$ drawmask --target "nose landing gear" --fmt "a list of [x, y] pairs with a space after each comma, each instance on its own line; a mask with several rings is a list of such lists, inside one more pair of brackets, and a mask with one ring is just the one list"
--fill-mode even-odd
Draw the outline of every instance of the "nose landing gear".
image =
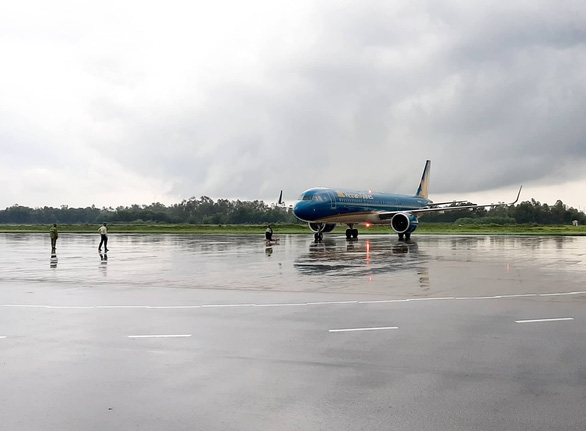
[[314, 234], [314, 238], [317, 243], [323, 239], [323, 234], [326, 233], [333, 231], [336, 225], [337, 224], [319, 223], [309, 222], [311, 223], [308, 223], [310, 228]]

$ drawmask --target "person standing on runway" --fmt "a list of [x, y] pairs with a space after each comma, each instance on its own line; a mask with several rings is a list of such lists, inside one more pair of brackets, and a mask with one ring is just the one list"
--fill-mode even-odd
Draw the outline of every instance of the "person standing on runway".
[[98, 249], [101, 252], [102, 243], [104, 245], [105, 253], [109, 251], [107, 247], [108, 238], [107, 233], [107, 223], [103, 223], [103, 227], [102, 225], [98, 230], [101, 236], [101, 240]]
[[51, 248], [51, 252], [53, 255], [56, 251], [56, 242], [58, 238], [57, 226], [56, 224], [52, 224], [54, 225], [50, 228]]

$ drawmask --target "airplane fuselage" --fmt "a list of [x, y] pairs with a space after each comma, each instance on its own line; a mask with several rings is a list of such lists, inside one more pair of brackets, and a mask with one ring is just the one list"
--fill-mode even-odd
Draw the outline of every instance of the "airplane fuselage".
[[[494, 207], [494, 204], [484, 204], [454, 205], [465, 201], [459, 201], [435, 203], [428, 199], [431, 161], [427, 159], [418, 189], [414, 195], [396, 194], [325, 188], [312, 188], [303, 192], [294, 208], [294, 213], [297, 218], [308, 223], [309, 228], [314, 232], [316, 241], [320, 241], [325, 233], [333, 231], [337, 224], [347, 224], [346, 238], [357, 238], [359, 232], [353, 225], [360, 224], [390, 224], [391, 228], [399, 235], [399, 240], [410, 238], [412, 232], [416, 230], [419, 223], [418, 218], [428, 212], [460, 210], [471, 210], [484, 207]], [[520, 188], [517, 199], [510, 204], [499, 203], [495, 206], [513, 205], [518, 201], [521, 190]]]
[[355, 224], [365, 223], [378, 224], [389, 224], [391, 219], [380, 219], [380, 212], [408, 211], [424, 208], [432, 202], [430, 200], [418, 196], [362, 191], [355, 191], [343, 189], [321, 188], [313, 188], [303, 192], [294, 208], [294, 215], [301, 220], [312, 223], [332, 223]]

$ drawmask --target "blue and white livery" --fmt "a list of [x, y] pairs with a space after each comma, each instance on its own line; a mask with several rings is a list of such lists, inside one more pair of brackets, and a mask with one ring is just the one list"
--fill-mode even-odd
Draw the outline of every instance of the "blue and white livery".
[[323, 233], [332, 231], [337, 224], [347, 224], [346, 238], [357, 238], [359, 231], [353, 227], [359, 224], [389, 224], [398, 235], [400, 239], [409, 239], [412, 232], [416, 230], [420, 216], [427, 212], [466, 209], [504, 205], [511, 204], [497, 204], [454, 206], [445, 206], [449, 204], [464, 202], [457, 201], [434, 203], [428, 198], [431, 162], [427, 160], [419, 186], [415, 195], [390, 194], [367, 191], [354, 191], [343, 189], [321, 188], [312, 188], [303, 192], [294, 208], [294, 213], [297, 218], [308, 223], [309, 227], [315, 234], [315, 240], [323, 238]]

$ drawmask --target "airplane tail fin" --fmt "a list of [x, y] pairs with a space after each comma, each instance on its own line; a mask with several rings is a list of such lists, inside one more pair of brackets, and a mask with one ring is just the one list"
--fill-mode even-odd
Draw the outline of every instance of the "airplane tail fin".
[[431, 161], [427, 159], [425, 166], [419, 187], [417, 191], [416, 196], [426, 199], [428, 199], [429, 183], [430, 177]]

